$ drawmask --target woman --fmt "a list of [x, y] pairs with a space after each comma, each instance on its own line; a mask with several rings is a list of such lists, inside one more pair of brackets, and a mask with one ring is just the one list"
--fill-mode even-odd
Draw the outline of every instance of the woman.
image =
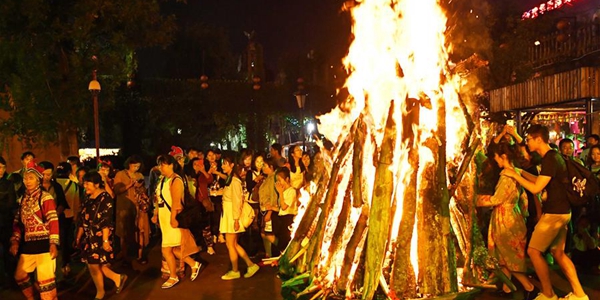
[[[177, 215], [182, 209], [182, 203], [184, 195], [184, 186], [182, 178], [176, 172], [180, 166], [173, 156], [167, 155], [160, 155], [157, 161], [162, 177], [158, 185], [156, 193], [158, 198], [158, 206], [155, 211], [152, 221], [160, 225], [162, 236], [162, 254], [168, 269], [169, 278], [163, 283], [162, 288], [165, 289], [171, 288], [179, 282], [178, 267], [177, 260], [182, 261], [191, 267], [191, 280], [194, 281], [197, 277], [202, 266], [203, 265], [190, 257], [199, 251], [190, 230], [178, 228]], [[181, 267], [179, 272], [182, 276]]]
[[291, 148], [288, 161], [290, 173], [291, 186], [297, 190], [300, 190], [304, 185], [304, 176], [306, 169], [304, 165], [301, 160], [302, 160], [303, 153], [302, 149], [300, 145], [296, 145]]
[[41, 189], [41, 183], [43, 169], [30, 160], [23, 174], [23, 185], [25, 189], [19, 209], [13, 223], [13, 233], [11, 239], [10, 253], [15, 257], [20, 250], [20, 256], [15, 274], [15, 279], [27, 299], [34, 299], [34, 289], [28, 273], [36, 272], [41, 299], [56, 299], [57, 295], [55, 279], [56, 258], [58, 254], [59, 236], [59, 224], [55, 202], [51, 195]]
[[106, 191], [114, 200], [115, 196], [113, 189], [114, 183], [110, 176], [113, 170], [112, 165], [110, 161], [100, 161], [99, 165], [98, 163], [97, 169], [98, 173], [102, 176], [105, 191]]
[[304, 178], [306, 184], [307, 183], [313, 180], [314, 176], [314, 167], [311, 156], [308, 152], [303, 152], [301, 160], [303, 165], [305, 169], [305, 174]]
[[[489, 254], [497, 260], [503, 271], [509, 278], [512, 274], [520, 281], [528, 294], [536, 296], [535, 287], [524, 273], [527, 271], [525, 250], [527, 229], [525, 222], [525, 217], [527, 213], [527, 197], [522, 188], [515, 180], [501, 173], [493, 195], [478, 195], [477, 200], [477, 206], [484, 207], [493, 207], [488, 236], [488, 246]], [[513, 147], [504, 142], [489, 148], [489, 154], [501, 169], [514, 169], [513, 163], [517, 156]], [[510, 289], [505, 284], [502, 289], [506, 293], [510, 293]]]
[[276, 245], [276, 239], [273, 230], [273, 223], [276, 223], [276, 218], [278, 218], [279, 209], [278, 202], [278, 198], [275, 186], [275, 175], [276, 161], [271, 158], [264, 161], [262, 172], [266, 177], [259, 186], [259, 200], [261, 212], [261, 235], [266, 255], [267, 258], [273, 256], [272, 245]]
[[223, 189], [227, 175], [222, 173], [221, 165], [217, 159], [217, 155], [216, 150], [207, 150], [205, 166], [212, 178], [210, 185], [210, 199], [213, 204], [214, 210], [213, 214], [211, 216], [211, 232], [213, 236], [213, 241], [216, 242], [218, 237], [219, 243], [225, 243], [225, 238], [219, 231], [220, 224], [219, 224], [222, 213], [222, 199]]
[[275, 186], [279, 196], [279, 219], [274, 228], [275, 234], [278, 241], [277, 245], [282, 252], [285, 249], [291, 240], [291, 234], [289, 227], [293, 224], [294, 218], [298, 212], [297, 190], [292, 186], [291, 177], [291, 172], [286, 168], [280, 168], [276, 174], [276, 182]]
[[246, 263], [248, 267], [247, 271], [244, 275], [245, 278], [250, 278], [259, 270], [259, 266], [253, 263], [248, 256], [246, 252], [238, 242], [238, 233], [244, 232], [245, 228], [241, 224], [239, 220], [242, 212], [243, 198], [242, 183], [237, 172], [237, 166], [234, 159], [229, 155], [224, 155], [222, 165], [223, 173], [228, 175], [223, 193], [223, 212], [220, 222], [220, 232], [225, 234], [226, 245], [229, 253], [230, 260], [233, 268], [220, 278], [224, 280], [230, 280], [240, 278], [240, 273], [238, 269], [238, 258], [241, 257]]
[[[124, 259], [128, 264], [127, 254], [130, 241], [139, 240], [138, 245], [142, 249], [147, 245], [149, 232], [149, 225], [147, 214], [144, 221], [144, 215], [138, 212], [138, 188], [142, 187], [144, 183], [144, 177], [140, 172], [142, 165], [142, 159], [136, 155], [128, 157], [124, 164], [125, 169], [116, 173], [114, 180], [114, 192], [117, 196], [116, 203], [116, 236], [119, 237], [121, 247], [119, 257]], [[142, 239], [138, 239], [141, 235]]]
[[112, 237], [114, 226], [114, 207], [113, 200], [106, 190], [104, 190], [104, 182], [102, 177], [97, 171], [92, 171], [83, 176], [83, 183], [87, 199], [84, 203], [80, 215], [76, 240], [77, 245], [83, 245], [82, 254], [82, 259], [85, 260], [96, 288], [96, 293], [95, 300], [103, 299], [105, 295], [104, 282], [104, 277], [108, 278], [114, 282], [117, 288], [116, 292], [117, 294], [121, 292], [127, 279], [126, 275], [116, 273], [110, 269], [110, 265], [114, 258], [112, 243]]
[[252, 167], [250, 171], [246, 173], [245, 181], [247, 190], [248, 190], [249, 194], [255, 194], [254, 190], [258, 183], [262, 181], [264, 178], [262, 171], [264, 164], [264, 156], [261, 154], [257, 154], [254, 158], [252, 162]]

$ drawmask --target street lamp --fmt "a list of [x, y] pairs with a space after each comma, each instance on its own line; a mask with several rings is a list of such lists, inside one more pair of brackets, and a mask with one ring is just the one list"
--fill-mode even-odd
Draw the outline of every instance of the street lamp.
[[100, 84], [97, 80], [96, 71], [95, 69], [92, 74], [92, 79], [89, 84], [88, 88], [91, 93], [93, 98], [94, 114], [95, 138], [96, 155], [96, 159], [99, 163], [100, 158], [99, 143], [99, 119], [98, 96], [99, 92], [100, 94], [101, 88]]
[[300, 120], [301, 137], [303, 142], [303, 151], [305, 151], [305, 146], [304, 125], [304, 110], [307, 94], [302, 91], [297, 91], [295, 94], [296, 99], [298, 107], [300, 110], [301, 115]]

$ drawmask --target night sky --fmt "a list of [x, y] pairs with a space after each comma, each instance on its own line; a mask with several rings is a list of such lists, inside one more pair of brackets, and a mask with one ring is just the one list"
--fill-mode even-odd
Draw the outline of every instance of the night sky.
[[[305, 0], [301, 1], [279, 0], [187, 0], [187, 4], [172, 1], [164, 3], [165, 13], [176, 15], [180, 28], [192, 23], [201, 23], [224, 28], [227, 32], [233, 53], [237, 55], [241, 54], [247, 42], [244, 31], [249, 32], [255, 30], [259, 42], [263, 45], [266, 68], [275, 71], [279, 57], [286, 56], [303, 55], [313, 49], [325, 57], [330, 58], [342, 58], [347, 51], [350, 33], [349, 13], [340, 11], [344, 0]], [[525, 11], [544, 1], [540, 0], [486, 0], [490, 1], [510, 1], [518, 11]], [[579, 0], [583, 2], [597, 0]]]

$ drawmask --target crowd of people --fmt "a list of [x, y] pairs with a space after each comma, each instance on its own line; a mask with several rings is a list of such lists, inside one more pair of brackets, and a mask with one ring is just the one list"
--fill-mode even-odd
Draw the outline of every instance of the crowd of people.
[[[540, 125], [529, 126], [524, 140], [517, 132], [514, 126], [505, 125], [494, 138], [487, 150], [487, 158], [479, 167], [477, 206], [490, 209], [489, 226], [482, 225], [486, 230], [489, 255], [495, 259], [502, 271], [508, 278], [515, 277], [521, 284], [525, 292], [525, 299], [545, 300], [558, 298], [553, 289], [550, 278], [549, 264], [557, 263], [571, 285], [572, 292], [560, 299], [583, 300], [588, 299], [580, 283], [576, 269], [600, 274], [600, 228], [599, 222], [600, 210], [598, 197], [582, 206], [571, 206], [567, 194], [567, 160], [571, 159], [592, 171], [596, 177], [600, 177], [600, 138], [596, 135], [591, 135], [587, 140], [586, 149], [576, 158], [573, 141], [567, 138], [560, 140], [559, 145], [550, 144], [548, 128]], [[541, 284], [540, 288], [536, 287], [526, 275], [528, 257]], [[500, 292], [509, 295], [513, 291], [504, 283]], [[486, 214], [480, 213], [480, 217]]]
[[[215, 243], [225, 243], [232, 269], [223, 272], [222, 280], [232, 280], [242, 277], [238, 263], [241, 258], [247, 266], [243, 278], [251, 278], [261, 267], [250, 258], [259, 256], [267, 258], [279, 255], [291, 240], [291, 226], [298, 211], [300, 189], [309, 183], [315, 172], [313, 157], [299, 146], [290, 147], [288, 159], [282, 157], [282, 145], [272, 144], [269, 154], [244, 149], [239, 154], [212, 149], [204, 152], [196, 148], [183, 149], [174, 145], [169, 153], [157, 157], [155, 164], [145, 177], [143, 159], [135, 154], [126, 159], [122, 170], [116, 170], [110, 160], [100, 160], [95, 168], [84, 167], [75, 155], [56, 165], [47, 161], [36, 163], [34, 152], [24, 152], [21, 157], [22, 168], [11, 173], [6, 170], [7, 162], [0, 156], [0, 244], [5, 285], [13, 278], [27, 299], [50, 299], [57, 299], [56, 282], [56, 262], [61, 261], [60, 270], [65, 277], [70, 276], [72, 260], [76, 258], [85, 263], [96, 289], [95, 299], [103, 299], [105, 295], [105, 277], [113, 281], [118, 294], [125, 286], [128, 276], [114, 272], [111, 267], [117, 261], [127, 268], [135, 258], [141, 264], [148, 264], [148, 245], [153, 236], [159, 237], [162, 257], [161, 269], [164, 281], [162, 288], [167, 289], [173, 287], [185, 276], [186, 266], [190, 268], [190, 280], [194, 281], [207, 263], [197, 254], [203, 250], [209, 255], [215, 254]], [[251, 205], [255, 216], [250, 225], [242, 223], [243, 205]], [[194, 208], [199, 212], [191, 223], [183, 219]]]

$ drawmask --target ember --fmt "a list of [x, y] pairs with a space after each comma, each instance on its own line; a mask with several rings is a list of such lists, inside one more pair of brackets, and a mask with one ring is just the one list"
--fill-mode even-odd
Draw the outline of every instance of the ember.
[[[349, 74], [346, 84], [350, 97], [327, 115], [319, 116], [319, 129], [336, 147], [323, 155], [327, 172], [317, 179], [311, 194], [304, 192], [302, 199], [305, 210], [297, 216], [293, 239], [280, 260], [280, 273], [291, 278], [284, 283], [284, 288], [295, 287], [303, 295], [313, 294], [313, 298], [327, 298], [331, 294], [354, 298], [371, 299], [380, 289], [392, 299], [446, 294], [459, 291], [451, 219], [450, 202], [456, 188], [448, 189], [448, 180], [454, 186], [468, 170], [468, 163], [479, 144], [467, 105], [462, 101], [458, 92], [464, 82], [448, 68], [448, 46], [445, 40], [446, 18], [437, 0], [400, 1], [365, 0], [350, 8], [354, 21], [353, 30], [354, 40], [344, 61]], [[447, 168], [456, 169], [462, 163], [461, 168], [448, 179]], [[462, 217], [452, 221], [458, 223], [464, 221]]]

